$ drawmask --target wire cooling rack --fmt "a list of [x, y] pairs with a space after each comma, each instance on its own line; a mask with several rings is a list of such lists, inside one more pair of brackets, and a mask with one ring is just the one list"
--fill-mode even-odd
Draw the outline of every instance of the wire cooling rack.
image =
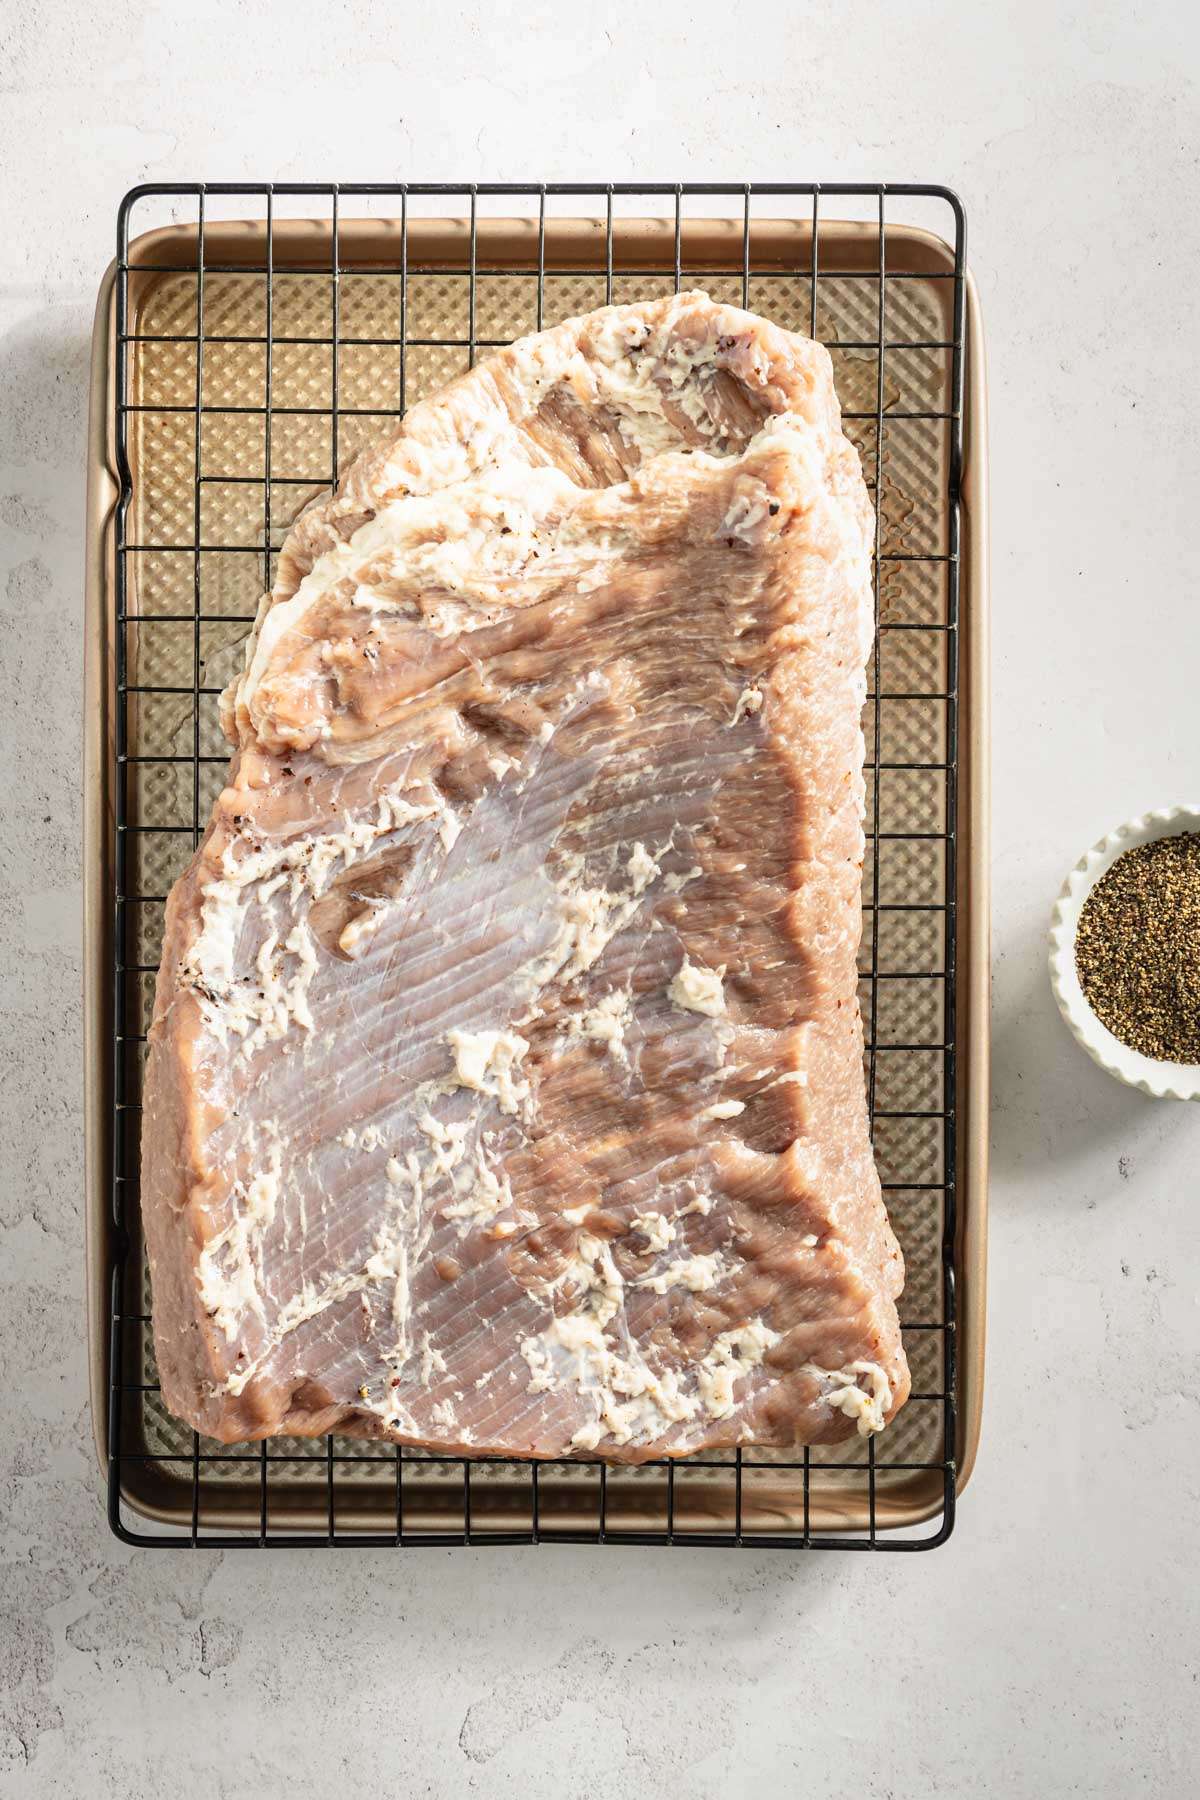
[[[184, 184], [138, 188], [121, 203], [112, 304], [108, 434], [119, 497], [112, 516], [107, 859], [113, 952], [108, 1067], [101, 1071], [111, 1181], [102, 1231], [108, 1332], [103, 1358], [110, 1523], [130, 1543], [239, 1545], [587, 1542], [916, 1550], [944, 1541], [953, 1525], [959, 1447], [956, 1397], [958, 831], [960, 522], [965, 351], [965, 222], [955, 196], [933, 187]], [[867, 1084], [877, 1161], [910, 1274], [901, 1310], [915, 1394], [880, 1439], [789, 1454], [751, 1449], [641, 1467], [452, 1459], [338, 1437], [224, 1447], [184, 1429], [162, 1408], [154, 1363], [137, 1195], [140, 1079], [166, 892], [197, 845], [228, 760], [215, 709], [295, 514], [331, 488], [353, 454], [487, 348], [609, 300], [641, 298], [695, 284], [823, 340], [833, 353], [846, 430], [859, 447], [877, 512], [874, 570], [877, 635], [866, 710], [868, 805], [862, 970]], [[939, 241], [896, 221], [898, 210], [938, 205], [950, 223]], [[149, 202], [175, 222], [135, 239], [130, 221]]]

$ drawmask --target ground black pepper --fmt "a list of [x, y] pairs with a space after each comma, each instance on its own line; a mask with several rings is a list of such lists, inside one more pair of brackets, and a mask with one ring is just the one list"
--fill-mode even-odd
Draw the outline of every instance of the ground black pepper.
[[1200, 1062], [1200, 833], [1184, 833], [1151, 842], [1124, 853], [1091, 891], [1081, 912], [1076, 937], [1076, 965], [1084, 995], [1101, 1022], [1126, 1045], [1156, 1060], [1185, 1064]]

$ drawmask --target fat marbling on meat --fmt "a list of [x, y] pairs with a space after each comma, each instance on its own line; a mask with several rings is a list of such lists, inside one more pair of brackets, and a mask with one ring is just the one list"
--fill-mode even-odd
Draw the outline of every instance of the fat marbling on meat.
[[871, 1156], [856, 987], [864, 788], [860, 717], [871, 638], [871, 509], [821, 347], [699, 293], [573, 319], [493, 355], [407, 415], [395, 439], [358, 459], [334, 497], [299, 517], [224, 709], [235, 755], [201, 847], [170, 896], [144, 1092], [142, 1195], [162, 1396], [177, 1416], [222, 1441], [340, 1430], [460, 1452], [645, 1459], [737, 1444], [796, 1446], [881, 1429], [909, 1390], [895, 1303], [904, 1275]]

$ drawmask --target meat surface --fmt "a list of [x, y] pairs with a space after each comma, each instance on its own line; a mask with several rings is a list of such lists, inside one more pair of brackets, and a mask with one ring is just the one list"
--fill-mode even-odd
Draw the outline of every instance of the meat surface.
[[176, 1415], [222, 1441], [336, 1430], [463, 1452], [642, 1459], [739, 1444], [795, 1446], [881, 1429], [909, 1391], [895, 1303], [904, 1275], [871, 1157], [856, 993], [864, 798], [860, 717], [872, 631], [869, 500], [840, 416], [823, 348], [693, 293], [590, 314], [500, 351], [407, 415], [397, 439], [358, 460], [335, 497], [297, 520], [224, 713], [235, 757], [200, 850], [170, 896], [144, 1092], [142, 1196], [162, 1397]]

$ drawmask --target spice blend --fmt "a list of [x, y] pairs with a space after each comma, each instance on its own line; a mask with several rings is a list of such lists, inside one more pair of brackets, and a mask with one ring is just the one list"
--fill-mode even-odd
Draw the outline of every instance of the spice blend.
[[1155, 1060], [1186, 1064], [1200, 1062], [1200, 833], [1185, 833], [1157, 840], [1124, 853], [1091, 891], [1081, 912], [1076, 937], [1076, 966], [1084, 994], [1099, 1020], [1126, 1045]]

